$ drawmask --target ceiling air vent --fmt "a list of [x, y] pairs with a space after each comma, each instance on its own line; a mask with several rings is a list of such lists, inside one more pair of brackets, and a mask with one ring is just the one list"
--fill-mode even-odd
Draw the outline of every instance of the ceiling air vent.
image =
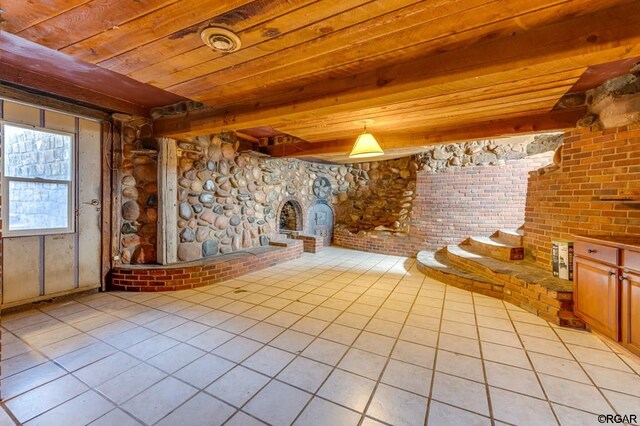
[[241, 41], [237, 35], [226, 29], [218, 27], [207, 27], [201, 33], [201, 37], [204, 43], [215, 51], [226, 53], [237, 51], [241, 46]]

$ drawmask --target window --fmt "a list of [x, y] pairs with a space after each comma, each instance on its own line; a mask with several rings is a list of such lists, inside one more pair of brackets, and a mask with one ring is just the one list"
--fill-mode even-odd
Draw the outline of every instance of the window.
[[70, 134], [26, 127], [4, 122], [2, 126], [2, 145], [3, 163], [2, 194], [3, 236], [18, 236], [73, 232], [73, 204], [74, 136]]

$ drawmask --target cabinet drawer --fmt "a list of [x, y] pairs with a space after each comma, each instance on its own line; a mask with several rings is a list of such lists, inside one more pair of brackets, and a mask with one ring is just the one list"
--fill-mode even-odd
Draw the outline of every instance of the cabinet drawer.
[[614, 265], [618, 265], [618, 249], [614, 247], [583, 241], [576, 241], [574, 244], [574, 254], [581, 257]]
[[635, 271], [640, 273], [640, 251], [636, 251], [625, 249], [622, 255], [622, 266], [626, 269]]

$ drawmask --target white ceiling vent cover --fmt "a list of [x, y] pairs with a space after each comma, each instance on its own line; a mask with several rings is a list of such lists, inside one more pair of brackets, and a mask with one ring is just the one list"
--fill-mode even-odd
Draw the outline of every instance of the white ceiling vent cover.
[[201, 37], [204, 43], [212, 49], [219, 52], [227, 53], [237, 51], [241, 46], [241, 40], [236, 34], [226, 29], [218, 27], [207, 27], [201, 33]]

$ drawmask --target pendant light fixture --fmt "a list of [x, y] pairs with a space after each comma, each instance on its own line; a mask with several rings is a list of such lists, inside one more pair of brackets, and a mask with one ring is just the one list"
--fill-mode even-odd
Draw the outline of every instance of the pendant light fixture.
[[348, 158], [363, 158], [379, 156], [384, 154], [384, 153], [374, 136], [370, 133], [367, 132], [367, 124], [372, 122], [374, 120], [364, 120], [364, 129], [363, 133], [359, 135]]

